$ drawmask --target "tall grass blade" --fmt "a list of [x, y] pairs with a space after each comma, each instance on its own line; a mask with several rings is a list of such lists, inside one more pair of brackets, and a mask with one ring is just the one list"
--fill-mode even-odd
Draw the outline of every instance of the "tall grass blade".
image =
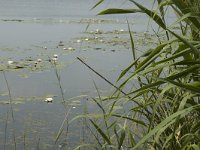
[[[187, 3], [185, 3], [181, 0], [172, 0], [172, 1], [179, 9], [182, 13], [182, 14], [186, 14], [191, 12], [190, 6], [191, 8], [191, 6], [185, 4]], [[194, 18], [190, 17], [188, 19], [192, 22], [195, 27], [199, 30], [200, 24], [198, 20]]]
[[164, 43], [164, 44], [159, 45], [157, 48], [152, 51], [151, 52], [147, 58], [139, 64], [138, 65], [138, 66], [136, 71], [137, 73], [137, 69], [138, 70], [142, 67], [148, 62], [154, 60], [155, 56], [160, 53], [167, 44], [168, 43]]
[[[155, 54], [159, 54], [163, 48], [168, 44], [166, 43], [164, 44], [162, 44], [157, 47], [157, 48], [152, 51], [151, 52], [147, 58], [140, 63], [138, 64], [137, 68], [134, 73], [133, 73], [120, 85], [119, 89], [120, 89], [129, 81], [138, 73], [144, 69], [146, 67], [158, 57], [159, 56]], [[130, 69], [132, 67], [130, 64], [129, 68], [126, 69], [126, 71], [122, 72], [124, 73], [119, 76], [121, 77], [126, 73], [128, 69]], [[134, 62], [133, 64], [135, 64]]]
[[190, 18], [195, 18], [199, 16], [200, 16], [200, 12], [191, 12], [187, 13], [182, 16], [177, 20], [176, 19], [176, 23], [175, 21], [171, 26], [175, 26], [174, 25], [183, 21], [187, 22], [187, 19]]
[[93, 100], [99, 107], [102, 111], [104, 115], [106, 113], [103, 107], [96, 99], [92, 98]]
[[130, 25], [127, 19], [128, 29], [129, 33], [131, 42], [131, 45], [133, 57], [134, 62], [136, 59], [136, 55], [134, 42], [132, 34], [130, 27]]
[[167, 29], [165, 24], [162, 20], [160, 16], [154, 12], [146, 8], [133, 0], [128, 0], [132, 2], [145, 13], [151, 18], [161, 27], [166, 30]]
[[172, 31], [168, 29], [168, 31], [176, 37], [182, 42], [184, 43], [193, 50], [194, 54], [198, 56], [200, 55], [200, 51], [198, 49], [185, 39], [180, 36]]
[[112, 86], [117, 90], [122, 93], [122, 94], [127, 95], [125, 92], [116, 86], [111, 82], [99, 73], [87, 64], [81, 59], [82, 58], [77, 57], [78, 60], [91, 70], [105, 81]]
[[101, 129], [93, 120], [89, 119], [90, 121], [91, 122], [98, 132], [106, 142], [110, 145], [112, 145], [112, 143], [105, 133], [101, 130]]
[[192, 86], [188, 84], [179, 83], [169, 79], [160, 78], [156, 78], [159, 80], [167, 83], [170, 83], [179, 87], [182, 89], [189, 90], [192, 92], [199, 94], [200, 94], [200, 88]]
[[117, 114], [112, 114], [112, 116], [120, 118], [127, 119], [131, 121], [141, 125], [146, 126], [146, 125], [143, 121], [134, 119], [126, 116], [124, 116]]
[[112, 8], [105, 10], [97, 14], [100, 15], [115, 14], [121, 14], [134, 13], [138, 13], [138, 12], [142, 13], [142, 11], [138, 9], [121, 9], [115, 8]]
[[91, 10], [95, 8], [105, 1], [106, 0], [99, 0], [91, 9]]
[[126, 136], [125, 132], [126, 131], [122, 128], [120, 132], [121, 133], [118, 146], [118, 149], [121, 149], [123, 143], [125, 139], [125, 134]]
[[[170, 80], [179, 79], [177, 78], [183, 77], [189, 74], [191, 74], [191, 72], [193, 72], [199, 69], [200, 65], [196, 65], [192, 66], [186, 69], [185, 70], [170, 76], [169, 76], [166, 78], [164, 79]], [[148, 89], [149, 89], [151, 88], [162, 84], [166, 82], [160, 80], [160, 81], [155, 82], [150, 84], [148, 84], [144, 86], [139, 89], [136, 90], [129, 93], [127, 94], [132, 94], [138, 92]]]
[[188, 114], [189, 113], [195, 110], [200, 108], [200, 104], [193, 106], [190, 107], [177, 112], [176, 112], [169, 116], [160, 123], [146, 135], [139, 141], [133, 149], [137, 149], [139, 147], [147, 140], [152, 136], [156, 134], [157, 132], [163, 128], [165, 128], [165, 129], [175, 122], [176, 118], [176, 117], [180, 116], [178, 117], [182, 118]]
[[135, 65], [136, 65], [139, 59], [139, 58], [132, 63], [124, 70], [122, 72], [119, 76], [117, 80], [118, 82], [131, 68]]

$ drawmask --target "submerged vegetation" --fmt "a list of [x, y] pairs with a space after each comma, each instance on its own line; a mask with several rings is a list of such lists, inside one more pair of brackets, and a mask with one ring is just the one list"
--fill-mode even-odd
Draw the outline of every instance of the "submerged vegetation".
[[[137, 7], [134, 9], [122, 9], [114, 8], [105, 10], [99, 13], [99, 15], [113, 14], [140, 13], [146, 14], [152, 22], [156, 24], [153, 30], [159, 41], [154, 48], [148, 49], [141, 55], [139, 56], [135, 48], [134, 38], [129, 25], [128, 25], [131, 42], [133, 59], [132, 63], [122, 71], [117, 81], [118, 87], [114, 86], [115, 92], [110, 96], [106, 98], [102, 97], [96, 85], [95, 86], [99, 97], [93, 99], [101, 112], [101, 118], [99, 115], [92, 117], [86, 114], [85, 116], [91, 124], [89, 128], [94, 139], [93, 143], [98, 143], [93, 145], [87, 144], [80, 145], [77, 149], [81, 149], [81, 147], [94, 147], [94, 149], [183, 149], [200, 149], [200, 69], [200, 0], [154, 0], [154, 9], [147, 8], [134, 0], [128, 1]], [[167, 12], [174, 13], [177, 17], [176, 21], [171, 24], [167, 23], [168, 19]], [[95, 8], [106, 0], [101, 0], [93, 7]], [[160, 33], [164, 33], [166, 37], [163, 39], [159, 38]]]

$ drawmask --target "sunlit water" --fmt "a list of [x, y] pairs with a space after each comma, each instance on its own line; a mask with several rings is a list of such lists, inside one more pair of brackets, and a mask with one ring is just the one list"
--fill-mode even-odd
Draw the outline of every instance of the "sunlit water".
[[[77, 60], [76, 57], [80, 57], [109, 80], [114, 83], [122, 69], [130, 63], [132, 59], [130, 47], [130, 43], [121, 44], [106, 43], [106, 39], [111, 34], [106, 34], [98, 33], [98, 31], [107, 32], [112, 31], [116, 31], [120, 32], [127, 31], [126, 17], [130, 20], [132, 29], [137, 32], [143, 32], [148, 28], [144, 24], [144, 17], [142, 20], [140, 15], [136, 15], [134, 20], [129, 15], [125, 16], [95, 16], [99, 11], [111, 7], [131, 7], [132, 5], [128, 2], [119, 0], [114, 2], [109, 1], [94, 10], [90, 10], [97, 1], [93, 0], [0, 0], [0, 62], [1, 66], [5, 66], [5, 78], [1, 70], [0, 74], [0, 149], [14, 149], [14, 144], [13, 135], [15, 135], [17, 145], [17, 149], [24, 149], [24, 147], [32, 149], [59, 149], [59, 143], [66, 143], [68, 147], [72, 147], [83, 140], [82, 130], [78, 127], [83, 123], [75, 121], [70, 124], [68, 135], [63, 134], [55, 145], [56, 136], [63, 121], [65, 116], [65, 110], [62, 104], [61, 90], [59, 87], [59, 82], [55, 72], [55, 67], [48, 60], [55, 54], [59, 55], [56, 66], [64, 95], [64, 99], [70, 103], [73, 107], [70, 112], [69, 119], [71, 119], [77, 115], [83, 113], [86, 105], [88, 111], [91, 112], [96, 108], [94, 104], [90, 102], [90, 98], [96, 95], [96, 91], [94, 87], [93, 80], [103, 95], [109, 94], [111, 90], [111, 86], [104, 81]], [[11, 69], [13, 64], [9, 65], [7, 61], [26, 62], [27, 66], [21, 69]], [[115, 34], [111, 35], [110, 39], [116, 38], [128, 38], [128, 34]], [[14, 122], [12, 121], [11, 112], [11, 105], [9, 105], [9, 96], [8, 88], [10, 91], [12, 102], [12, 107], [14, 114]], [[48, 97], [54, 98], [53, 103], [47, 104], [44, 99]], [[42, 61], [35, 66], [36, 59], [42, 59]], [[58, 46], [61, 40], [64, 46]], [[90, 39], [95, 39], [99, 42], [90, 41]], [[8, 82], [8, 87], [6, 84], [6, 78]], [[70, 51], [70, 46], [74, 49]], [[89, 33], [94, 32], [94, 35]]]

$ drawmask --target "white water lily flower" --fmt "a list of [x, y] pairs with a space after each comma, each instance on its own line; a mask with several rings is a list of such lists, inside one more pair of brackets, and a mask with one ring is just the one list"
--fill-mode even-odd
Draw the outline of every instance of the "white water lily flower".
[[13, 61], [8, 61], [7, 63], [9, 64], [7, 65], [11, 65], [15, 62]]
[[56, 54], [53, 55], [54, 58], [58, 58], [58, 55]]
[[68, 49], [64, 47], [63, 50], [67, 50]]
[[45, 102], [49, 103], [47, 102], [53, 102], [53, 98], [51, 97], [49, 97], [45, 99]]
[[45, 45], [44, 49], [46, 50], [47, 48]]
[[77, 40], [77, 43], [80, 43], [81, 41], [82, 40]]
[[123, 32], [124, 30], [125, 29], [120, 29], [120, 32]]
[[41, 62], [43, 60], [41, 59], [37, 59], [37, 62]]
[[68, 50], [74, 50], [74, 48], [70, 47], [68, 47]]
[[90, 39], [86, 38], [85, 41], [88, 41]]

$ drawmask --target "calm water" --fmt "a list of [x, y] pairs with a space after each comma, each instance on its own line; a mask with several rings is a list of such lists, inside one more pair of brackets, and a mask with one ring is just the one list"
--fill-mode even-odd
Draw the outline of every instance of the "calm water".
[[[115, 82], [122, 68], [128, 65], [132, 59], [132, 55], [130, 49], [130, 45], [127, 41], [129, 35], [117, 33], [127, 31], [126, 16], [96, 16], [98, 11], [111, 7], [127, 7], [132, 6], [128, 2], [120, 0], [114, 2], [110, 1], [105, 3], [96, 9], [91, 11], [90, 8], [98, 1], [92, 0], [0, 0], [0, 64], [5, 72], [12, 98], [15, 123], [12, 123], [9, 101], [8, 91], [3, 73], [0, 73], [0, 148], [13, 149], [13, 132], [16, 138], [17, 149], [24, 149], [24, 143], [26, 148], [35, 149], [59, 149], [58, 144], [61, 143], [68, 143], [67, 147], [72, 147], [77, 143], [81, 142], [82, 138], [82, 129], [76, 124], [82, 124], [79, 122], [72, 123], [69, 128], [69, 136], [63, 135], [56, 145], [54, 144], [55, 138], [64, 118], [65, 110], [62, 104], [61, 96], [58, 81], [52, 65], [48, 60], [55, 54], [59, 56], [56, 64], [64, 93], [64, 99], [74, 106], [70, 113], [70, 118], [82, 113], [86, 104], [89, 112], [92, 112], [96, 106], [90, 102], [90, 98], [96, 95], [93, 79], [104, 96], [110, 92], [111, 87], [88, 69], [75, 58], [78, 56], [84, 60], [111, 81]], [[131, 17], [127, 16], [133, 24], [133, 28], [138, 32], [145, 31], [146, 27], [143, 22], [140, 15], [135, 15], [135, 19], [131, 19]], [[43, 101], [48, 97], [54, 98], [53, 103], [49, 104]], [[19, 66], [24, 66], [20, 69], [13, 69], [12, 66]], [[117, 43], [116, 40], [121, 38], [124, 43]], [[13, 61], [18, 63], [9, 65], [7, 61]], [[43, 60], [35, 66], [35, 63], [38, 59]], [[86, 33], [85, 31], [89, 23], [90, 24]], [[61, 42], [64, 46], [58, 46]], [[111, 43], [107, 42], [111, 39]], [[74, 50], [70, 50], [71, 46]]]

